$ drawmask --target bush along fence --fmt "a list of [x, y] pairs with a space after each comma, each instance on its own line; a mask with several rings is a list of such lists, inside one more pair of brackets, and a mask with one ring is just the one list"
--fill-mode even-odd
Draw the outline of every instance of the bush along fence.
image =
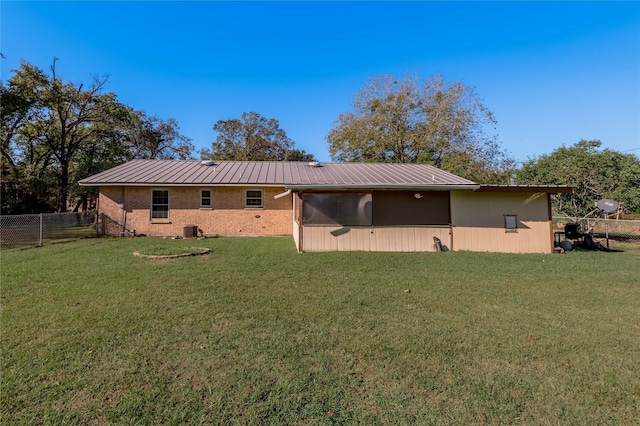
[[624, 241], [640, 242], [640, 220], [623, 220], [599, 218], [581, 218], [559, 217], [553, 217], [553, 225], [555, 230], [563, 230], [566, 223], [579, 223], [581, 232], [590, 234], [596, 238], [605, 238], [607, 232], [610, 239]]
[[41, 246], [47, 242], [55, 242], [92, 236], [96, 236], [96, 212], [69, 212], [64, 213], [29, 214], [25, 215], [0, 215], [0, 248], [10, 248], [32, 246]]

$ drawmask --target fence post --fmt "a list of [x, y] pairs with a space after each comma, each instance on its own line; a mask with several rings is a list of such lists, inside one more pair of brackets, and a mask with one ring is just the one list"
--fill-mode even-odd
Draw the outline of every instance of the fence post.
[[39, 246], [42, 247], [43, 245], [43, 215], [41, 212], [39, 215]]

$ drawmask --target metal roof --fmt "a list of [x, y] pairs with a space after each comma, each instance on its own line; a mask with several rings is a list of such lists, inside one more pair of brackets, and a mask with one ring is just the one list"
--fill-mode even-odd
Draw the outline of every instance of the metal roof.
[[408, 188], [443, 189], [479, 189], [479, 184], [426, 164], [370, 163], [335, 163], [224, 161], [214, 161], [209, 165], [197, 160], [134, 160], [81, 180], [79, 184], [83, 186], [177, 186], [238, 185], [284, 186], [289, 189], [349, 189], [368, 188], [389, 189]]

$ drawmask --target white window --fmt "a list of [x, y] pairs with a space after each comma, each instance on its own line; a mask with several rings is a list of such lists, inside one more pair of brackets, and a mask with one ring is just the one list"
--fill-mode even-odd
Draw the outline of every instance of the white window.
[[206, 208], [211, 208], [212, 206], [212, 191], [208, 189], [206, 190], [201, 190], [201, 204], [200, 202], [201, 207]]
[[262, 190], [247, 190], [246, 193], [245, 203], [245, 207], [259, 208], [263, 206], [263, 194]]
[[505, 232], [517, 232], [517, 215], [504, 215], [505, 227]]
[[152, 190], [151, 215], [151, 219], [168, 219], [169, 207], [169, 190]]

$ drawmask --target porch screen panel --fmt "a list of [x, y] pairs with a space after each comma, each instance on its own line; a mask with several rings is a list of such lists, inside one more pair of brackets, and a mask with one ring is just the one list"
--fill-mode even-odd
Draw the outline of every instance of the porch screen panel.
[[446, 191], [375, 191], [373, 195], [373, 226], [416, 225], [446, 225], [450, 224], [449, 199], [450, 193]]
[[332, 225], [355, 226], [370, 226], [372, 223], [372, 197], [371, 193], [305, 193], [302, 198], [303, 202], [303, 224], [308, 225]]

